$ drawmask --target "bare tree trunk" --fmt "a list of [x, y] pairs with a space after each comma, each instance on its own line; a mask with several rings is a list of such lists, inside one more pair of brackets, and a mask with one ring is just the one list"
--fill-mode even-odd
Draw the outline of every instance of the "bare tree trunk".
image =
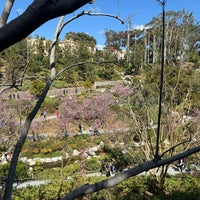
[[144, 54], [144, 63], [147, 64], [147, 32], [145, 35], [144, 41], [145, 39], [144, 44], [145, 51]]
[[15, 1], [16, 0], [6, 0], [3, 12], [2, 13], [0, 20], [0, 28], [6, 24], [9, 16], [10, 14], [10, 12], [12, 8]]
[[168, 30], [164, 32], [166, 33], [165, 34], [164, 39], [165, 43], [164, 47], [161, 48], [164, 48], [164, 66], [167, 62], [167, 61], [168, 55], [167, 57], [168, 53], [167, 55], [168, 51], [167, 53], [169, 45], [169, 43], [168, 38], [169, 40], [169, 30], [168, 32], [169, 28], [168, 29], [169, 25], [167, 22], [165, 30]]
[[153, 64], [155, 64], [157, 60], [157, 54], [156, 51], [157, 53], [156, 44], [156, 35], [154, 32], [153, 35], [154, 33], [153, 38]]
[[29, 129], [32, 121], [39, 110], [49, 90], [54, 79], [56, 74], [55, 63], [55, 48], [57, 41], [59, 33], [60, 33], [62, 24], [64, 17], [61, 17], [56, 29], [54, 39], [52, 43], [51, 51], [50, 56], [50, 62], [51, 72], [50, 77], [46, 84], [45, 88], [43, 92], [32, 111], [29, 115], [26, 120], [23, 128], [21, 132], [20, 138], [15, 147], [8, 174], [8, 176], [6, 184], [4, 196], [4, 200], [10, 200], [11, 198], [12, 190], [15, 177], [15, 173], [19, 155], [22, 149], [28, 134]]
[[11, 161], [8, 173], [7, 181], [5, 187], [5, 191], [3, 199], [6, 200], [10, 200], [11, 198], [12, 190], [15, 177], [15, 173], [19, 156], [20, 153], [24, 144], [30, 127], [31, 123], [41, 106], [51, 85], [51, 80], [47, 80], [49, 81], [46, 84], [46, 86], [40, 98], [30, 114], [29, 115], [26, 120], [23, 128], [21, 132], [21, 134], [17, 143], [15, 146], [15, 147]]

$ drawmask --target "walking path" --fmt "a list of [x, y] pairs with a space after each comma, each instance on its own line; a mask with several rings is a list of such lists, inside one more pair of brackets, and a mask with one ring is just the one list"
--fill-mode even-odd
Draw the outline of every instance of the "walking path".
[[[30, 186], [35, 187], [39, 186], [43, 184], [46, 184], [51, 183], [51, 180], [30, 180], [19, 184], [15, 183], [14, 186], [15, 187], [18, 189], [19, 189]], [[173, 175], [173, 176], [177, 174], [183, 173], [185, 173], [178, 170], [176, 170], [174, 166], [170, 166], [168, 170], [168, 174]], [[92, 177], [99, 176], [97, 177], [102, 176], [106, 176], [106, 175], [99, 172], [94, 173], [86, 174], [86, 177]], [[145, 172], [140, 174], [138, 175], [141, 175], [147, 173]], [[111, 174], [111, 177], [115, 175], [113, 174]], [[66, 180], [73, 178], [71, 177]]]

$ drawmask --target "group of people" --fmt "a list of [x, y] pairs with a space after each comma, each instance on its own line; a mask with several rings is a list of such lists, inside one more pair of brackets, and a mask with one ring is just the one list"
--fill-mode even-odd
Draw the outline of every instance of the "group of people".
[[102, 162], [101, 173], [106, 173], [104, 174], [108, 177], [116, 173], [117, 168], [116, 167], [116, 162], [113, 158], [112, 162], [108, 162], [104, 161]]
[[180, 159], [179, 162], [179, 166], [181, 173], [185, 167], [185, 163], [184, 159]]
[[44, 119], [46, 119], [46, 115], [47, 115], [46, 111], [42, 111], [41, 113], [41, 117]]
[[184, 158], [185, 159], [181, 159], [180, 158], [179, 163], [177, 166], [178, 170], [179, 169], [182, 173], [185, 167], [185, 163], [186, 159]]
[[[90, 125], [88, 129], [88, 134], [91, 134], [98, 135], [99, 133], [98, 129], [96, 127], [93, 129], [94, 128]], [[79, 129], [79, 133], [82, 134], [83, 132], [83, 125], [79, 123], [78, 127]]]

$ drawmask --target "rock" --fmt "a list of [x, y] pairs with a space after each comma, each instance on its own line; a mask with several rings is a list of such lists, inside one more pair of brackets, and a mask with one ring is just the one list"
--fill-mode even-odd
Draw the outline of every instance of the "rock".
[[102, 140], [99, 145], [102, 150], [105, 146], [104, 142]]
[[53, 162], [55, 162], [59, 161], [59, 157], [55, 157], [51, 158], [52, 163]]
[[66, 159], [70, 157], [70, 154], [68, 153], [65, 154], [66, 158]]
[[36, 160], [42, 164], [45, 163], [45, 158], [39, 158], [40, 159]]
[[52, 159], [50, 158], [46, 158], [45, 161], [45, 163], [51, 163], [52, 161]]
[[74, 150], [73, 151], [72, 155], [75, 156], [79, 155], [79, 153], [76, 149]]
[[21, 157], [20, 160], [21, 162], [26, 163], [27, 161], [27, 157]]
[[8, 163], [9, 162], [5, 160], [0, 163], [3, 165]]
[[89, 155], [85, 152], [84, 151], [83, 156], [84, 158], [88, 158]]
[[87, 153], [91, 156], [95, 156], [96, 154], [92, 149]]
[[99, 150], [98, 146], [96, 146], [92, 148], [89, 150], [95, 152]]
[[29, 166], [33, 166], [36, 165], [36, 161], [32, 159], [28, 159], [27, 162]]

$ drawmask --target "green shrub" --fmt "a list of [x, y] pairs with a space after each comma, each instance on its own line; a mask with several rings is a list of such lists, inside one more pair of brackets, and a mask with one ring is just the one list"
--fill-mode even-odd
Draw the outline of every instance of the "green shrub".
[[71, 141], [70, 142], [69, 144], [72, 149], [78, 149], [83, 148], [89, 144], [91, 143], [91, 136], [87, 134], [81, 134], [83, 135], [78, 135], [73, 138], [75, 140]]
[[63, 181], [59, 180], [55, 180], [50, 184], [42, 185], [39, 187], [38, 198], [38, 199], [53, 200], [60, 199], [70, 192], [74, 189], [85, 183], [85, 179], [81, 176], [76, 176], [71, 179], [65, 180]]
[[42, 150], [41, 148], [41, 153], [45, 154], [50, 153], [52, 153], [52, 149], [50, 148], [43, 148]]
[[37, 96], [39, 96], [42, 92], [45, 86], [45, 83], [38, 79], [34, 81], [33, 81], [30, 86], [30, 91]]
[[93, 194], [87, 196], [92, 196], [88, 199], [95, 200], [115, 200], [115, 199], [117, 200], [116, 195], [116, 193], [112, 192], [114, 190], [110, 189], [103, 189], [105, 190], [101, 190]]
[[52, 87], [57, 88], [65, 88], [69, 87], [69, 85], [66, 81], [58, 80], [54, 80], [52, 86]]
[[7, 164], [2, 164], [4, 165], [0, 165], [0, 181], [1, 179], [4, 183], [7, 177], [9, 165]]
[[23, 200], [27, 199], [30, 200], [34, 200], [38, 199], [38, 188], [36, 187], [32, 187], [28, 186], [30, 187], [14, 190], [13, 192], [12, 199], [17, 200]]
[[56, 98], [54, 98], [46, 97], [41, 107], [42, 110], [46, 110], [48, 114], [49, 113], [54, 113], [57, 108], [59, 107], [60, 103], [60, 101]]
[[29, 175], [28, 174], [28, 169], [27, 165], [20, 161], [17, 163], [17, 165], [15, 177], [16, 180], [24, 180], [28, 179]]
[[36, 147], [32, 149], [32, 153], [35, 154], [39, 154], [40, 153], [40, 149]]
[[64, 178], [65, 177], [67, 177], [73, 175], [77, 172], [80, 171], [80, 164], [79, 163], [75, 163], [75, 164], [66, 165], [63, 169]]
[[134, 163], [135, 159], [135, 158], [128, 153], [123, 153], [123, 149], [120, 147], [114, 147], [114, 148], [109, 146], [105, 146], [104, 150], [107, 155], [107, 157], [111, 160], [113, 158], [114, 158], [117, 164], [118, 169], [119, 168], [123, 168], [129, 166]]
[[130, 192], [132, 193], [141, 194], [145, 191], [145, 189], [143, 181], [140, 177], [133, 177], [131, 178], [126, 180], [119, 184], [117, 187], [120, 193], [123, 193], [125, 195]]
[[93, 157], [93, 158], [86, 160], [85, 164], [85, 168], [89, 171], [99, 172], [101, 168], [101, 164], [98, 160], [97, 158]]
[[[15, 176], [15, 181], [25, 180], [28, 179], [29, 175], [28, 174], [28, 170], [27, 166], [22, 162], [20, 160], [17, 164], [17, 166]], [[8, 171], [10, 163], [2, 165], [0, 165], [0, 179], [4, 181], [6, 181], [8, 173]]]
[[21, 156], [32, 157], [51, 157], [60, 156], [61, 154], [61, 150], [65, 147], [67, 146], [67, 142], [63, 140], [63, 141], [57, 139], [56, 141], [55, 138], [50, 138], [50, 139], [33, 142], [31, 141], [26, 141], [25, 146], [24, 144], [23, 150], [21, 154]]
[[159, 191], [157, 191], [156, 181], [155, 183], [155, 178], [153, 176], [149, 175], [150, 176], [146, 177], [145, 185], [146, 185], [148, 191], [154, 194], [155, 194]]

